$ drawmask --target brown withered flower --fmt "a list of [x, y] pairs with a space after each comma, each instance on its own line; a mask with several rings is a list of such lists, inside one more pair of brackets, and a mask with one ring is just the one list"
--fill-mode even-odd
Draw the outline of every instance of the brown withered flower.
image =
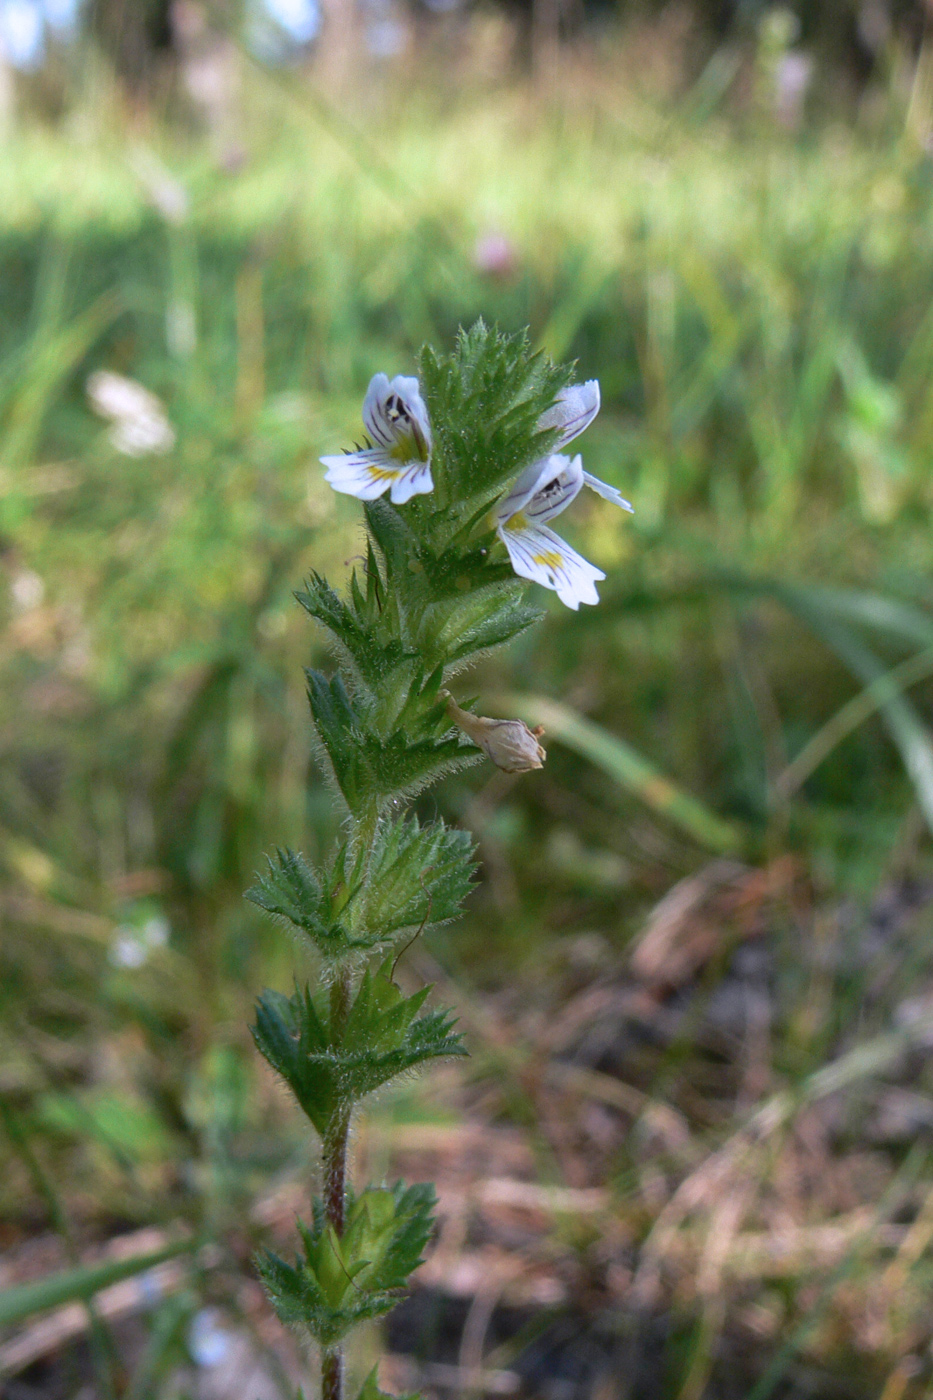
[[544, 731], [542, 726], [531, 729], [520, 719], [497, 719], [475, 715], [459, 707], [449, 692], [443, 690], [448, 716], [479, 747], [484, 751], [494, 764], [504, 772], [515, 773], [542, 768], [547, 754], [538, 740]]

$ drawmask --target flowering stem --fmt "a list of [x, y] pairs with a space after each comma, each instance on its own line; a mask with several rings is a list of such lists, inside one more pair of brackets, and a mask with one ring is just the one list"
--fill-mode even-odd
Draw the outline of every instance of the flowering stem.
[[[393, 978], [400, 952], [426, 928], [455, 918], [472, 885], [474, 848], [468, 834], [437, 819], [424, 821], [409, 808], [414, 795], [485, 753], [509, 773], [539, 768], [545, 756], [537, 735], [520, 720], [497, 720], [460, 709], [443, 688], [445, 680], [482, 652], [520, 634], [534, 620], [492, 539], [494, 527], [518, 574], [546, 584], [572, 608], [598, 601], [592, 580], [604, 577], [542, 524], [571, 502], [584, 485], [624, 506], [618, 492], [584, 473], [580, 457], [540, 456], [543, 447], [562, 447], [585, 428], [600, 405], [596, 382], [569, 387], [569, 372], [530, 352], [525, 337], [506, 338], [478, 323], [446, 358], [424, 350], [421, 377], [375, 375], [363, 405], [367, 446], [324, 461], [332, 487], [366, 501], [367, 555], [342, 596], [314, 572], [297, 598], [334, 641], [341, 662], [336, 676], [308, 671], [309, 701], [323, 765], [347, 809], [344, 830], [331, 857], [317, 867], [296, 851], [278, 849], [247, 897], [273, 917], [287, 921], [322, 956], [324, 986], [299, 986], [292, 997], [270, 990], [259, 999], [254, 1034], [261, 1053], [290, 1087], [322, 1142], [322, 1198], [315, 1199], [312, 1224], [301, 1226], [302, 1254], [293, 1265], [269, 1253], [258, 1264], [281, 1319], [301, 1322], [321, 1350], [321, 1400], [345, 1400], [345, 1338], [362, 1322], [388, 1313], [431, 1239], [435, 1198], [429, 1183], [348, 1189], [349, 1139], [355, 1110], [376, 1089], [435, 1059], [466, 1053], [447, 1011], [423, 1009], [424, 991], [409, 997]], [[357, 1400], [388, 1400], [372, 1372]]]

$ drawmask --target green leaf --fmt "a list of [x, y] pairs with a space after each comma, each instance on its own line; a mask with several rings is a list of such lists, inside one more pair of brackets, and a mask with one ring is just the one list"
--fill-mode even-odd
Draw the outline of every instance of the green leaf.
[[338, 1101], [336, 1076], [325, 1068], [328, 1045], [328, 1035], [308, 988], [290, 998], [281, 993], [268, 990], [258, 999], [255, 1025], [252, 1029], [257, 1047], [269, 1063], [289, 1085], [303, 1110], [322, 1137], [336, 1109]]
[[0, 1326], [8, 1326], [20, 1322], [38, 1312], [72, 1301], [87, 1300], [110, 1285], [148, 1270], [178, 1255], [191, 1252], [198, 1247], [198, 1241], [190, 1239], [176, 1242], [156, 1251], [134, 1257], [68, 1270], [31, 1283], [6, 1288], [0, 1294]]
[[382, 1391], [378, 1384], [377, 1372], [378, 1368], [374, 1367], [368, 1376], [358, 1396], [358, 1400], [420, 1400], [416, 1393], [408, 1393], [404, 1395], [394, 1396]]
[[442, 357], [427, 347], [420, 356], [421, 383], [435, 432], [434, 472], [436, 488], [443, 499], [457, 502], [461, 516], [471, 515], [483, 497], [505, 486], [529, 464], [552, 450], [558, 434], [538, 431], [537, 422], [572, 376], [571, 367], [553, 365], [542, 353], [530, 354], [527, 335], [507, 336], [479, 321], [469, 331], [461, 331], [453, 355]]
[[347, 943], [346, 931], [334, 916], [329, 895], [318, 875], [301, 854], [287, 849], [276, 851], [275, 857], [269, 859], [269, 873], [257, 877], [256, 882], [245, 894], [246, 898], [278, 920], [286, 921], [301, 931], [326, 954], [345, 950]]
[[[345, 602], [320, 575], [312, 574], [305, 587], [294, 595], [305, 610], [326, 628], [342, 662], [363, 686], [374, 693], [384, 686], [387, 677], [402, 663], [420, 660], [418, 652], [407, 649], [401, 639], [385, 630], [380, 615], [381, 586], [378, 582], [364, 594], [360, 588], [355, 570], [351, 578], [351, 600]], [[374, 558], [367, 568], [367, 582], [379, 577]]]
[[439, 820], [422, 828], [415, 816], [381, 824], [376, 834], [370, 866], [360, 897], [351, 912], [351, 927], [356, 938], [370, 945], [389, 941], [414, 928], [440, 925], [456, 917], [470, 889], [474, 868], [472, 839], [468, 832], [452, 829]]
[[291, 1266], [272, 1252], [259, 1257], [257, 1264], [279, 1318], [288, 1325], [305, 1327], [322, 1346], [333, 1345], [360, 1322], [388, 1313], [413, 1269], [418, 1266], [433, 1229], [434, 1191], [430, 1185], [417, 1185], [406, 1189], [400, 1182], [392, 1189], [372, 1188], [349, 1200], [345, 1231], [340, 1237], [325, 1220], [322, 1204], [315, 1201], [314, 1222], [309, 1226], [299, 1223], [304, 1253]]
[[352, 812], [360, 812], [375, 799], [381, 805], [413, 795], [432, 782], [475, 761], [480, 757], [473, 746], [456, 737], [410, 739], [404, 731], [396, 730], [384, 738], [368, 726], [366, 719], [354, 706], [339, 674], [330, 681], [318, 672], [309, 671], [309, 702], [317, 730], [336, 784]]
[[268, 990], [259, 998], [253, 1035], [260, 1052], [287, 1083], [321, 1137], [338, 1111], [351, 1108], [367, 1095], [396, 1077], [431, 1059], [466, 1054], [462, 1041], [445, 1011], [433, 1011], [418, 1015], [430, 989], [426, 988], [407, 998], [391, 979], [388, 961], [377, 972], [365, 971], [347, 1013], [336, 1026], [324, 1001], [315, 1001], [307, 987], [290, 997]]

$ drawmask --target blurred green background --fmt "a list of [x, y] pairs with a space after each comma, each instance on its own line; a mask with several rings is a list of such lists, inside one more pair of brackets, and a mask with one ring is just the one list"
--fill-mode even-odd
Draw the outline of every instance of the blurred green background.
[[[933, 582], [933, 50], [923, 4], [696, 5], [470, 4], [71, 5], [1, 0], [0, 32], [0, 1114], [0, 1384], [11, 1398], [293, 1396], [303, 1362], [266, 1312], [249, 1260], [262, 1239], [286, 1240], [307, 1186], [313, 1146], [254, 1054], [247, 1027], [258, 990], [288, 986], [303, 956], [241, 899], [267, 848], [324, 849], [340, 823], [312, 757], [301, 667], [327, 658], [291, 595], [310, 567], [341, 580], [362, 545], [357, 504], [328, 490], [316, 458], [354, 440], [369, 376], [410, 372], [416, 351], [482, 316], [601, 381], [604, 410], [581, 444], [587, 466], [634, 501], [631, 520], [592, 497], [574, 506], [567, 533], [608, 574], [599, 607], [571, 615], [548, 595], [544, 625], [460, 684], [488, 713], [520, 713], [548, 728], [546, 770], [520, 781], [477, 768], [429, 800], [477, 833], [484, 869], [467, 920], [407, 956], [403, 975], [436, 981], [460, 1010], [474, 1059], [376, 1104], [358, 1146], [371, 1171], [437, 1177], [443, 1194], [440, 1245], [415, 1298], [356, 1364], [387, 1354], [383, 1382], [441, 1397], [503, 1393], [544, 1400], [763, 1400], [769, 1396], [914, 1400], [933, 1393], [933, 1065]], [[91, 377], [106, 370], [150, 393], [108, 420]], [[199, 1249], [119, 1283], [113, 1258], [151, 1256], [187, 1239]]]

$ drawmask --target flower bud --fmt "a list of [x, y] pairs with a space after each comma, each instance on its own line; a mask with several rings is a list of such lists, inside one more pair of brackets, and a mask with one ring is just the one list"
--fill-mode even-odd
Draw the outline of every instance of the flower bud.
[[496, 719], [475, 715], [460, 708], [446, 690], [447, 713], [453, 721], [476, 745], [482, 749], [497, 767], [506, 772], [515, 773], [541, 768], [547, 755], [538, 741], [544, 730], [539, 726], [532, 730], [520, 719]]

